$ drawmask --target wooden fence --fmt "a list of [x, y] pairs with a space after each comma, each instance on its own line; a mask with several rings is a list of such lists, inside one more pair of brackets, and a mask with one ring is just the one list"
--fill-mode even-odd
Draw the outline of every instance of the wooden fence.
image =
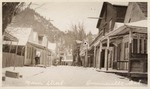
[[2, 67], [5, 68], [6, 67], [10, 67], [14, 66], [14, 62], [15, 64], [15, 66], [18, 67], [19, 66], [20, 67], [24, 65], [24, 56], [20, 56], [13, 53], [9, 53], [3, 52], [2, 59]]

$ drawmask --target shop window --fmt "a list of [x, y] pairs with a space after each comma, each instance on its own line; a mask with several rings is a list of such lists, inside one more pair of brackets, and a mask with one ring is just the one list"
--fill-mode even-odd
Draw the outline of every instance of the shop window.
[[16, 46], [12, 45], [11, 48], [11, 52], [9, 53], [16, 53]]
[[25, 47], [21, 46], [18, 46], [17, 56], [18, 55], [24, 56], [25, 51]]
[[10, 45], [5, 44], [4, 46], [3, 44], [3, 52], [9, 52], [10, 48]]

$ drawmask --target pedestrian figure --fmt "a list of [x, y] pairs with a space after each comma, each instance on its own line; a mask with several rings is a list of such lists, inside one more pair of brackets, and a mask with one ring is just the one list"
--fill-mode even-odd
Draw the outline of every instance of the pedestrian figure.
[[39, 61], [40, 59], [37, 55], [35, 58], [35, 65], [39, 64]]

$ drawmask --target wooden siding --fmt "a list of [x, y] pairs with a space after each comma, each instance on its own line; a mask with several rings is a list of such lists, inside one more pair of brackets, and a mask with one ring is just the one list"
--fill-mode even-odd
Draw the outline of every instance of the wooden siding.
[[[145, 20], [147, 18], [140, 8], [138, 4], [135, 2], [129, 2], [126, 14], [125, 19], [124, 23], [125, 22], [126, 23], [133, 22], [141, 20]], [[145, 7], [146, 7], [146, 6], [145, 5]]]
[[1, 54], [3, 54], [2, 61], [2, 68], [9, 67], [15, 66], [14, 65], [14, 61], [15, 63], [16, 68], [17, 67], [21, 66], [19, 67], [23, 66], [24, 56], [20, 56], [12, 53], [8, 53], [4, 52]]

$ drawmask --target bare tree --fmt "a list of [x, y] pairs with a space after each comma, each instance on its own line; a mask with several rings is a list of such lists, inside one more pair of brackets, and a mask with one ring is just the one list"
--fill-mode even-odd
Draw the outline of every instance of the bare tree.
[[2, 27], [2, 32], [4, 32], [8, 24], [11, 23], [13, 17], [19, 12], [20, 12], [21, 8], [22, 6], [23, 8], [24, 2], [3, 2], [2, 5], [2, 22], [3, 20]]
[[67, 48], [71, 48], [73, 51], [72, 50], [73, 58], [73, 62], [77, 65], [81, 65], [81, 62], [79, 54], [80, 53], [79, 49], [80, 51], [80, 44], [76, 43], [76, 40], [83, 41], [86, 37], [86, 35], [84, 25], [83, 23], [80, 23], [76, 24], [72, 24], [70, 29], [69, 30], [67, 34], [66, 33], [64, 40], [65, 38], [65, 45]]

